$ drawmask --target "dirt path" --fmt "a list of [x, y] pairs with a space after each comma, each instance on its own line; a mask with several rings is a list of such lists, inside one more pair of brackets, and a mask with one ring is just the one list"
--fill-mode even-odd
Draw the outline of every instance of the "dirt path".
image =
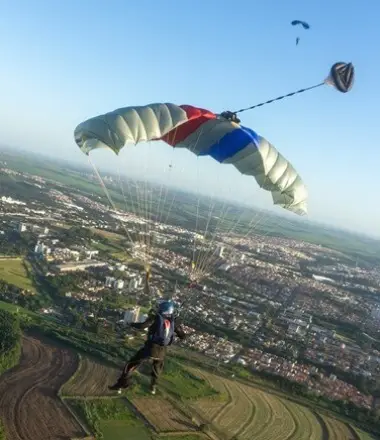
[[7, 440], [68, 440], [73, 437], [84, 437], [85, 433], [81, 429], [61, 401], [57, 396], [58, 389], [76, 371], [78, 364], [78, 357], [71, 351], [54, 346], [33, 337], [23, 337], [22, 355], [20, 364], [0, 378], [0, 418], [5, 426]]

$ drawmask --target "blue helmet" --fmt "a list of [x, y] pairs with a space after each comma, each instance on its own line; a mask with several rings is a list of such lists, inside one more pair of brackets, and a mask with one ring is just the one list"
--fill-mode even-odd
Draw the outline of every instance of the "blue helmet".
[[171, 300], [167, 300], [160, 303], [158, 309], [158, 313], [164, 316], [172, 316], [174, 313], [174, 304]]

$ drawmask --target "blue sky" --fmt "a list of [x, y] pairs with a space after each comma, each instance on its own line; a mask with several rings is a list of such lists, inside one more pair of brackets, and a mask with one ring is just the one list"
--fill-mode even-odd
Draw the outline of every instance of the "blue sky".
[[[267, 138], [292, 162], [307, 184], [310, 195], [310, 219], [324, 222], [380, 236], [380, 207], [377, 201], [380, 187], [378, 132], [379, 106], [380, 34], [376, 17], [380, 17], [380, 3], [376, 0], [363, 2], [333, 1], [252, 0], [229, 2], [222, 0], [193, 0], [189, 2], [171, 0], [107, 1], [71, 0], [59, 1], [2, 1], [0, 5], [0, 142], [85, 163], [86, 159], [78, 150], [73, 140], [73, 129], [84, 119], [119, 107], [157, 102], [171, 102], [205, 107], [217, 112], [227, 109], [237, 109], [323, 80], [334, 61], [353, 61], [356, 67], [357, 79], [354, 89], [346, 96], [326, 87], [244, 114], [242, 122]], [[270, 197], [232, 169], [158, 144], [150, 144], [139, 151], [135, 148], [129, 149], [119, 162], [107, 151], [93, 158], [99, 166], [122, 167], [122, 171], [133, 175], [147, 173], [154, 178], [167, 179], [183, 187], [218, 193], [238, 194], [243, 199], [266, 207], [270, 206]], [[309, 32], [289, 26], [292, 19], [307, 20], [311, 26]], [[300, 45], [295, 46], [296, 36], [301, 36]], [[168, 164], [173, 162], [172, 172], [168, 173]]]

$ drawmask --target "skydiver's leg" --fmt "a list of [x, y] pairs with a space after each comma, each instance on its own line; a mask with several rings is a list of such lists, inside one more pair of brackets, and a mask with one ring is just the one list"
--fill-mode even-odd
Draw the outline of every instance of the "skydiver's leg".
[[131, 384], [132, 375], [135, 370], [139, 367], [142, 362], [149, 358], [150, 354], [148, 348], [144, 345], [141, 349], [137, 351], [133, 357], [126, 363], [124, 367], [121, 375], [115, 384], [108, 388], [113, 389], [128, 388]]
[[155, 394], [157, 381], [163, 370], [165, 357], [166, 356], [167, 348], [154, 344], [152, 344], [151, 356], [153, 361], [152, 365], [151, 380], [151, 390], [152, 394]]
[[161, 374], [163, 370], [164, 364], [164, 359], [153, 359], [152, 369], [151, 378], [151, 393], [154, 394], [156, 393], [156, 387], [159, 377]]

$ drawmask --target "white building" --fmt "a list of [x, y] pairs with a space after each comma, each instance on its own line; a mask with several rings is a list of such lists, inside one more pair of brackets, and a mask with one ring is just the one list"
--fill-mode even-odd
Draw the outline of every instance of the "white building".
[[98, 250], [86, 250], [85, 253], [86, 258], [90, 259], [94, 256], [96, 256], [100, 253], [99, 252]]
[[124, 285], [124, 280], [120, 279], [116, 280], [115, 280], [114, 284], [114, 288], [118, 289], [120, 289], [118, 290], [123, 289]]
[[137, 289], [138, 285], [138, 279], [136, 278], [132, 278], [129, 282], [128, 289], [131, 291]]
[[114, 283], [117, 280], [113, 277], [111, 277], [107, 276], [105, 282], [105, 286], [108, 287], [112, 287]]
[[27, 225], [24, 223], [19, 223], [18, 226], [18, 232], [23, 232], [27, 230]]
[[36, 254], [42, 257], [43, 256], [48, 255], [51, 253], [51, 249], [47, 246], [42, 243], [40, 243], [38, 242], [35, 247], [34, 252]]
[[125, 311], [124, 316], [124, 324], [139, 322], [140, 309], [141, 308], [137, 306], [133, 308], [133, 309]]

